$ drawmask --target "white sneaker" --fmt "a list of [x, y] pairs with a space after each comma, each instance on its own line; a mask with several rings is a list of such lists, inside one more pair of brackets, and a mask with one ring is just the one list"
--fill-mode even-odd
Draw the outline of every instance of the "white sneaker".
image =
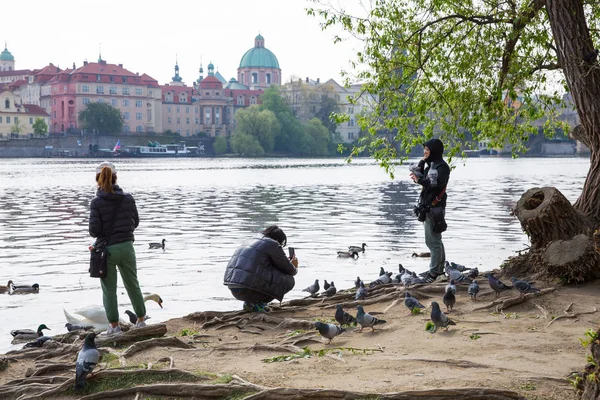
[[106, 332], [107, 335], [119, 334], [122, 333], [120, 326], [112, 327], [110, 324]]
[[140, 328], [145, 327], [147, 326], [145, 322], [146, 321], [138, 321], [135, 326], [135, 328]]

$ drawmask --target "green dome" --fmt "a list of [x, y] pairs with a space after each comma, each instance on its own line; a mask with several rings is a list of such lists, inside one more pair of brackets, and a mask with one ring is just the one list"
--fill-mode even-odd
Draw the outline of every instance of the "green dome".
[[264, 40], [264, 37], [260, 34], [258, 34], [255, 38], [255, 40]]
[[14, 61], [14, 56], [8, 51], [6, 47], [2, 53], [0, 53], [0, 61]]
[[239, 68], [250, 67], [280, 68], [278, 61], [275, 55], [269, 50], [263, 47], [254, 47], [246, 52], [243, 56], [240, 62]]

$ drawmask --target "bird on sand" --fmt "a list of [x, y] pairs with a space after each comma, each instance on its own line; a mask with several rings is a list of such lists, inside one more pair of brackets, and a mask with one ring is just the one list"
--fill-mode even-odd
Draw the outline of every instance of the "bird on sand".
[[359, 287], [357, 291], [355, 296], [355, 300], [362, 300], [366, 298], [368, 294], [368, 291], [366, 287], [365, 286], [363, 281], [360, 281]]
[[96, 336], [94, 332], [87, 334], [82, 348], [79, 352], [76, 362], [75, 390], [79, 390], [84, 389], [86, 377], [94, 368], [100, 359], [100, 355], [95, 344], [95, 338]]
[[489, 273], [485, 276], [489, 279], [488, 280], [489, 285], [496, 294], [496, 298], [500, 296], [501, 292], [508, 290], [512, 290], [514, 288], [513, 287], [505, 284], [490, 273]]
[[513, 284], [513, 288], [514, 286], [520, 293], [520, 297], [527, 293], [535, 293], [540, 291], [540, 290], [532, 286], [529, 282], [512, 277], [511, 280]]
[[405, 292], [405, 298], [404, 303], [407, 308], [411, 311], [411, 313], [414, 308], [422, 309], [426, 307], [420, 303], [417, 299], [411, 296], [409, 292]]
[[451, 288], [448, 288], [445, 293], [443, 297], [443, 302], [446, 306], [447, 310], [447, 313], [451, 311], [456, 301], [456, 298]]
[[356, 323], [356, 319], [352, 315], [345, 311], [343, 309], [342, 305], [338, 304], [336, 307], [335, 320], [341, 325], [339, 326], [354, 324], [352, 323]]
[[432, 334], [436, 332], [438, 327], [442, 327], [447, 331], [449, 325], [457, 325], [442, 312], [438, 303], [435, 301], [431, 303], [432, 307], [431, 315], [431, 319], [434, 324], [434, 328]]
[[446, 285], [445, 290], [447, 293], [448, 289], [452, 290], [453, 294], [456, 294], [456, 284], [454, 280], [452, 278], [449, 283]]
[[346, 331], [345, 329], [333, 324], [324, 323], [320, 322], [316, 322], [314, 325], [317, 330], [319, 331], [320, 335], [330, 340], [327, 344], [331, 343], [334, 337]]
[[379, 319], [365, 312], [362, 306], [359, 305], [356, 307], [358, 311], [356, 319], [358, 323], [361, 327], [359, 331], [361, 333], [364, 327], [370, 327], [374, 331], [376, 325], [384, 324], [388, 321], [381, 319]]
[[480, 289], [476, 280], [472, 280], [474, 281], [469, 285], [468, 292], [471, 297], [472, 300], [476, 300], [476, 297]]

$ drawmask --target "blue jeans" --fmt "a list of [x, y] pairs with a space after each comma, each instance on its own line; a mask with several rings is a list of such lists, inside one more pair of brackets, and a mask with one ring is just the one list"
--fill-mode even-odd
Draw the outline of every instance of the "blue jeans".
[[427, 212], [426, 219], [424, 222], [425, 240], [426, 245], [429, 249], [431, 254], [429, 272], [433, 275], [439, 275], [444, 273], [445, 251], [442, 239], [442, 234], [433, 232], [433, 222], [431, 212]]

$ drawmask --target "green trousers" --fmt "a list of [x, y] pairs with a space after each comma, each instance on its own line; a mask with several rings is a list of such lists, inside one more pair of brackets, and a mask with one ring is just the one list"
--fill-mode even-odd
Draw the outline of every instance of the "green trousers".
[[117, 265], [121, 276], [122, 280], [135, 313], [143, 318], [146, 314], [145, 302], [138, 282], [135, 251], [133, 246], [133, 242], [129, 241], [108, 246], [107, 276], [101, 279], [101, 283], [103, 294], [103, 302], [107, 317], [110, 322], [119, 322], [119, 315], [117, 295]]

